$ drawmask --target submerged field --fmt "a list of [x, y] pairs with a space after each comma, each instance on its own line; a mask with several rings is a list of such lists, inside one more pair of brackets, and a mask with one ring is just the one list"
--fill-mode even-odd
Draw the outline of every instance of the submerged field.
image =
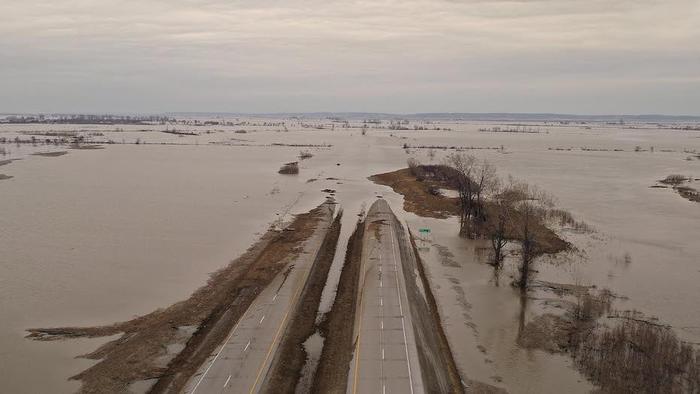
[[[67, 380], [96, 362], [74, 357], [91, 352], [110, 338], [39, 342], [23, 338], [29, 328], [106, 325], [144, 315], [185, 299], [208, 280], [209, 276], [243, 254], [271, 226], [316, 207], [331, 194], [344, 211], [338, 246], [320, 302], [321, 313], [330, 310], [347, 245], [358, 216], [380, 194], [412, 231], [430, 227], [431, 235], [417, 243], [454, 358], [463, 380], [481, 382], [513, 392], [588, 392], [594, 387], [566, 355], [525, 346], [519, 340], [522, 328], [544, 314], [560, 312], [557, 295], [546, 289], [548, 283], [591, 286], [613, 292], [615, 310], [636, 310], [669, 326], [683, 341], [700, 344], [700, 313], [696, 304], [700, 296], [700, 244], [696, 241], [700, 220], [700, 205], [669, 188], [650, 187], [669, 175], [680, 174], [691, 178], [687, 186], [696, 188], [700, 177], [700, 131], [663, 129], [655, 125], [563, 124], [533, 124], [526, 129], [495, 122], [414, 122], [404, 130], [390, 130], [387, 123], [369, 125], [363, 132], [361, 120], [345, 126], [327, 119], [246, 119], [245, 123], [229, 126], [177, 125], [181, 133], [162, 132], [166, 126], [50, 125], [0, 125], [0, 200], [3, 211], [0, 217], [0, 364], [0, 377], [7, 392], [76, 391], [81, 383]], [[510, 175], [537, 185], [557, 198], [557, 205], [588, 225], [593, 231], [556, 230], [575, 250], [538, 259], [536, 269], [541, 288], [533, 290], [525, 304], [510, 283], [516, 268], [509, 259], [497, 281], [487, 263], [488, 241], [459, 238], [457, 217], [427, 217], [405, 210], [403, 196], [367, 177], [404, 168], [409, 157], [424, 163], [440, 163], [448, 153], [461, 151], [492, 162], [502, 177]], [[45, 142], [46, 138], [72, 138], [74, 134], [87, 136], [81, 144]], [[278, 174], [281, 165], [298, 161], [299, 174]], [[503, 132], [510, 129], [539, 132]]]

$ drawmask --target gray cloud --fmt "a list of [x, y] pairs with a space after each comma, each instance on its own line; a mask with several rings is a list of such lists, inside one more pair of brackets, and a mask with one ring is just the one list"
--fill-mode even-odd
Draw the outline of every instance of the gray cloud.
[[25, 1], [5, 0], [0, 5], [0, 112], [25, 111], [123, 111], [146, 112], [189, 110], [260, 112], [287, 111], [383, 111], [387, 112], [448, 111], [480, 112], [484, 111], [598, 113], [639, 113], [700, 114], [700, 4], [695, 0], [621, 0], [443, 1], [439, 0], [379, 1], [193, 1], [181, 0], [123, 1], [110, 4], [86, 0]]

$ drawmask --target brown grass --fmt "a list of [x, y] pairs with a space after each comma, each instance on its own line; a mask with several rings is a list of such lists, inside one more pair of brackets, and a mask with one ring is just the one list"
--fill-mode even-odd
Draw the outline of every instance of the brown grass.
[[396, 192], [404, 196], [404, 203], [403, 210], [422, 216], [443, 219], [452, 216], [459, 215], [459, 203], [457, 198], [450, 198], [434, 193], [435, 186], [425, 181], [420, 181], [414, 176], [409, 168], [405, 168], [397, 171], [381, 174], [374, 175], [368, 178], [377, 184], [389, 186]]

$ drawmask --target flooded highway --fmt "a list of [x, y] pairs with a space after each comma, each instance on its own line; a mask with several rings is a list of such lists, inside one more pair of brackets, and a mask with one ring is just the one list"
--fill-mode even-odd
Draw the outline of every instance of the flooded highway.
[[[563, 236], [581, 251], [538, 264], [538, 280], [605, 287], [621, 297], [615, 301], [619, 309], [637, 309], [670, 325], [684, 341], [700, 342], [700, 316], [696, 312], [699, 247], [693, 237], [700, 217], [695, 205], [668, 189], [649, 187], [672, 173], [700, 175], [700, 160], [687, 160], [700, 146], [696, 133], [647, 128], [540, 126], [546, 133], [527, 135], [479, 132], [485, 126], [477, 122], [447, 122], [440, 125], [452, 131], [371, 130], [365, 135], [358, 129], [312, 130], [290, 124], [288, 133], [273, 127], [251, 127], [246, 135], [233, 129], [185, 137], [137, 129], [116, 132], [99, 125], [100, 139], [119, 142], [88, 150], [7, 144], [11, 162], [0, 167], [11, 179], [0, 180], [0, 243], [4, 248], [0, 260], [1, 376], [11, 392], [76, 391], [81, 382], [68, 379], [98, 362], [74, 357], [91, 352], [114, 337], [38, 342], [25, 339], [27, 328], [110, 324], [146, 314], [187, 298], [217, 270], [245, 252], [269, 226], [316, 207], [330, 192], [345, 211], [338, 247], [318, 313], [326, 313], [332, 304], [348, 241], [358, 215], [366, 212], [377, 196], [382, 196], [409, 229], [431, 228], [431, 238], [419, 248], [457, 366], [464, 377], [515, 392], [534, 392], [554, 387], [561, 391], [588, 392], [592, 386], [566, 356], [522, 348], [517, 342], [521, 308], [518, 295], [509, 285], [516, 266], [506, 264], [499, 282], [495, 282], [484, 252], [488, 245], [459, 237], [457, 218], [437, 219], [422, 217], [403, 209], [404, 198], [390, 189], [367, 180], [369, 176], [406, 167], [406, 160], [412, 156], [424, 163], [439, 163], [451, 150], [438, 147], [493, 148], [464, 150], [495, 165], [500, 175], [510, 174], [542, 187], [557, 198], [557, 204], [594, 228], [593, 234], [562, 230]], [[0, 135], [13, 139], [27, 129], [76, 129], [69, 125], [1, 126]], [[276, 174], [281, 164], [297, 160], [300, 150], [309, 150], [314, 157], [301, 161], [298, 177]], [[554, 309], [550, 305], [533, 299], [524, 314], [527, 321]], [[33, 156], [34, 152], [68, 151], [63, 156]], [[409, 376], [396, 370], [397, 384]], [[361, 366], [357, 385], [365, 383]], [[243, 350], [248, 340], [234, 342]], [[378, 265], [369, 277], [377, 279]]]

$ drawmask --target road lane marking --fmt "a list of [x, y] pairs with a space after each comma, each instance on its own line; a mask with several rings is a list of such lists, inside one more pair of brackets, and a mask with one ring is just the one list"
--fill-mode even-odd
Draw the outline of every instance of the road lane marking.
[[[398, 274], [395, 276], [397, 285], [397, 292], [399, 300], [399, 305], [401, 317], [402, 329], [404, 340], [405, 351], [407, 363], [408, 374], [410, 386], [410, 390], [411, 394], [414, 392], [413, 385], [409, 355], [406, 335], [405, 328], [405, 318], [403, 314], [399, 281]], [[394, 265], [397, 266], [395, 248], [394, 235], [393, 226], [390, 226], [391, 233], [392, 249], [392, 256], [394, 260]]]
[[[360, 290], [359, 298], [360, 310], [358, 326], [358, 332], [357, 339], [355, 347], [355, 371], [353, 377], [353, 394], [356, 394], [357, 390], [357, 383], [359, 370], [360, 347], [362, 328], [363, 313], [364, 305], [363, 301], [364, 295], [364, 288], [366, 283], [363, 279], [362, 283], [362, 287]], [[363, 278], [366, 277], [366, 272]], [[381, 260], [381, 254], [380, 257]]]
[[[262, 363], [259, 368], [253, 385], [249, 391], [249, 394], [251, 394], [254, 392], [263, 371], [272, 351], [274, 346], [277, 341], [282, 330], [288, 317], [294, 303], [292, 302], [286, 312], [283, 318], [269, 347], [265, 357]], [[303, 287], [303, 286], [306, 281], [301, 281], [292, 297], [291, 300], [296, 300]]]
[[384, 324], [382, 319], [380, 326], [381, 324], [381, 330], [385, 329], [384, 328]]
[[227, 338], [224, 342], [212, 361], [200, 378], [193, 389], [190, 394], [194, 394], [198, 387], [201, 383], [213, 365], [216, 361], [228, 342], [234, 334], [236, 330], [244, 319], [246, 315], [252, 306], [253, 304], [252, 302], [236, 324]]
[[273, 296], [272, 301], [275, 301], [278, 295], [278, 293], [277, 293]]
[[229, 375], [225, 383], [224, 382], [224, 387], [227, 387], [228, 383], [229, 384], [231, 377], [231, 375]]
[[261, 324], [265, 318], [265, 315], [263, 315], [259, 322], [259, 324]]
[[243, 352], [247, 351], [247, 350], [251, 343], [250, 339], [243, 350]]
[[385, 358], [385, 350], [386, 349], [382, 348], [382, 360], [386, 359]]
[[380, 306], [383, 306], [383, 298], [380, 298]]

